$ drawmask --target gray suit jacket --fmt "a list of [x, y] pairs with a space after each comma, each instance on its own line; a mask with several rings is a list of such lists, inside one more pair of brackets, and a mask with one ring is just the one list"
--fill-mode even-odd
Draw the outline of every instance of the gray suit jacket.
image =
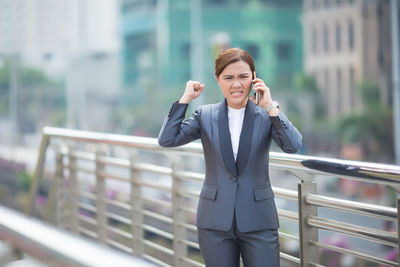
[[240, 137], [238, 153], [236, 163], [233, 154], [227, 114], [227, 103], [225, 99], [220, 103], [200, 106], [188, 119], [184, 120], [188, 104], [174, 103], [163, 123], [158, 139], [160, 145], [166, 147], [180, 146], [200, 138], [202, 142], [206, 166], [205, 180], [200, 195], [197, 212], [196, 226], [202, 228], [227, 231], [232, 227], [233, 214], [235, 209], [237, 227], [239, 231], [246, 232], [279, 228], [279, 223], [269, 176], [269, 151], [272, 137], [282, 150], [288, 153], [296, 153], [302, 146], [302, 136], [280, 110], [277, 117], [270, 117], [266, 110], [248, 101], [245, 112], [242, 130]]

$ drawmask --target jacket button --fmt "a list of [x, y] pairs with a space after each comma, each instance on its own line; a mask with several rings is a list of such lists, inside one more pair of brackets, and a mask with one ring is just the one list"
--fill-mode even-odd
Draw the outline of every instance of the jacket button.
[[233, 182], [237, 182], [237, 177], [232, 176], [230, 177]]

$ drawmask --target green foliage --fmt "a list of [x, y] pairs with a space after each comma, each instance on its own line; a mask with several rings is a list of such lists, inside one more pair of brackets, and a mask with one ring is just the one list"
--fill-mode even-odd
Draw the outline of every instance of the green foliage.
[[296, 73], [293, 79], [293, 84], [295, 91], [299, 94], [311, 99], [313, 108], [312, 121], [316, 123], [319, 121], [325, 120], [327, 111], [326, 110], [325, 101], [322, 97], [320, 90], [317, 85], [315, 78], [304, 73]]
[[9, 85], [9, 71], [8, 67], [4, 66], [1, 68], [0, 69], [0, 93], [7, 90]]
[[8, 78], [9, 76], [8, 69], [4, 67], [0, 68], [0, 115], [4, 115], [8, 113], [8, 108], [9, 110], [8, 103], [9, 96], [8, 89], [9, 85], [8, 84]]
[[32, 177], [27, 173], [23, 171], [17, 173], [17, 181], [18, 191], [28, 192], [29, 190], [30, 184]]
[[[18, 82], [18, 109], [20, 128], [23, 132], [29, 132], [35, 130], [36, 125], [48, 124], [56, 126], [61, 126], [65, 124], [66, 117], [65, 112], [65, 96], [64, 89], [62, 84], [47, 77], [45, 73], [38, 69], [21, 65], [16, 62], [15, 70]], [[6, 116], [9, 112], [9, 107], [10, 73], [11, 63], [10, 59], [6, 59], [0, 69], [0, 116]]]
[[299, 129], [302, 129], [302, 120], [301, 115], [300, 117], [301, 112], [295, 102], [297, 100], [293, 98], [289, 98], [291, 99], [288, 99], [287, 108], [285, 109], [285, 113], [290, 119], [290, 120], [295, 127]]
[[356, 143], [361, 145], [365, 159], [380, 162], [393, 160], [393, 138], [392, 109], [388, 107], [384, 107], [379, 100], [379, 89], [376, 85], [366, 82], [362, 82], [358, 87], [363, 103], [363, 109], [359, 112], [346, 115], [338, 119], [336, 133], [344, 143]]
[[[369, 82], [363, 81], [365, 82], [360, 83], [357, 88], [359, 92], [362, 99], [362, 101], [365, 107], [372, 106], [380, 106], [380, 101], [379, 90], [378, 86], [370, 82]], [[368, 112], [370, 110], [368, 109], [364, 109], [364, 112]]]
[[[66, 120], [66, 114], [65, 110], [63, 110], [59, 109], [54, 111], [50, 114], [49, 115], [49, 125], [53, 126], [54, 127], [64, 127]], [[60, 106], [58, 103], [57, 106]]]
[[294, 88], [303, 93], [318, 94], [319, 94], [319, 92], [317, 84], [315, 78], [314, 78], [303, 73], [296, 73], [293, 79], [294, 83]]
[[23, 67], [20, 74], [20, 78], [22, 82], [22, 86], [34, 86], [46, 84], [54, 84], [54, 82], [49, 79], [43, 72], [37, 69], [31, 68]]

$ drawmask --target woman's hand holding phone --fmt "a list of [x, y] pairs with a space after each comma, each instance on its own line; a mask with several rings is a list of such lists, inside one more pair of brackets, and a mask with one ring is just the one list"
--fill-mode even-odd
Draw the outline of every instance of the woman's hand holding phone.
[[[254, 97], [250, 97], [250, 100], [257, 104], [257, 105], [261, 107], [266, 108], [268, 104], [272, 102], [272, 98], [271, 95], [270, 90], [265, 84], [263, 80], [259, 78], [257, 78], [255, 72], [254, 73], [254, 79], [252, 80], [253, 84], [253, 91], [255, 92], [255, 96]], [[258, 99], [258, 104], [257, 101], [257, 94], [259, 94]]]
[[204, 89], [205, 85], [200, 83], [201, 82], [193, 81], [189, 80], [186, 84], [185, 92], [184, 93], [179, 101], [179, 103], [183, 103], [188, 104], [194, 99], [198, 97], [202, 92]]

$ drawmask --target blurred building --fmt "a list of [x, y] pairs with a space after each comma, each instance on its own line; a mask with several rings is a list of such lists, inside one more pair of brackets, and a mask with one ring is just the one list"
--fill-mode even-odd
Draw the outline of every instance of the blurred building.
[[172, 0], [121, 0], [122, 19], [124, 84], [127, 92], [131, 92], [132, 103], [141, 103], [160, 94], [172, 94], [177, 98], [183, 91], [187, 80], [199, 80], [205, 84], [207, 89], [203, 94], [205, 103], [215, 102], [221, 99], [220, 91], [214, 77], [214, 60], [218, 53], [225, 49], [232, 47], [239, 47], [249, 51], [255, 60], [258, 76], [264, 79], [268, 85], [277, 90], [285, 89], [290, 90], [293, 74], [302, 70], [302, 32], [300, 19], [301, 9], [301, 0], [196, 0], [192, 1]]
[[380, 99], [383, 105], [391, 104], [391, 46], [389, 0], [303, 0], [304, 13], [302, 18], [304, 38], [304, 67], [306, 72], [314, 76], [325, 98], [329, 116], [335, 117], [341, 114], [357, 110], [362, 106], [360, 95], [355, 88], [360, 81], [371, 81], [380, 87]]
[[[41, 70], [54, 79], [65, 81], [67, 105], [67, 127], [90, 130], [107, 131], [112, 127], [111, 114], [118, 96], [120, 85], [120, 50], [118, 21], [118, 1], [94, 0], [0, 0], [0, 56], [18, 60], [19, 65], [34, 67]], [[23, 107], [18, 107], [20, 113], [24, 112]]]

